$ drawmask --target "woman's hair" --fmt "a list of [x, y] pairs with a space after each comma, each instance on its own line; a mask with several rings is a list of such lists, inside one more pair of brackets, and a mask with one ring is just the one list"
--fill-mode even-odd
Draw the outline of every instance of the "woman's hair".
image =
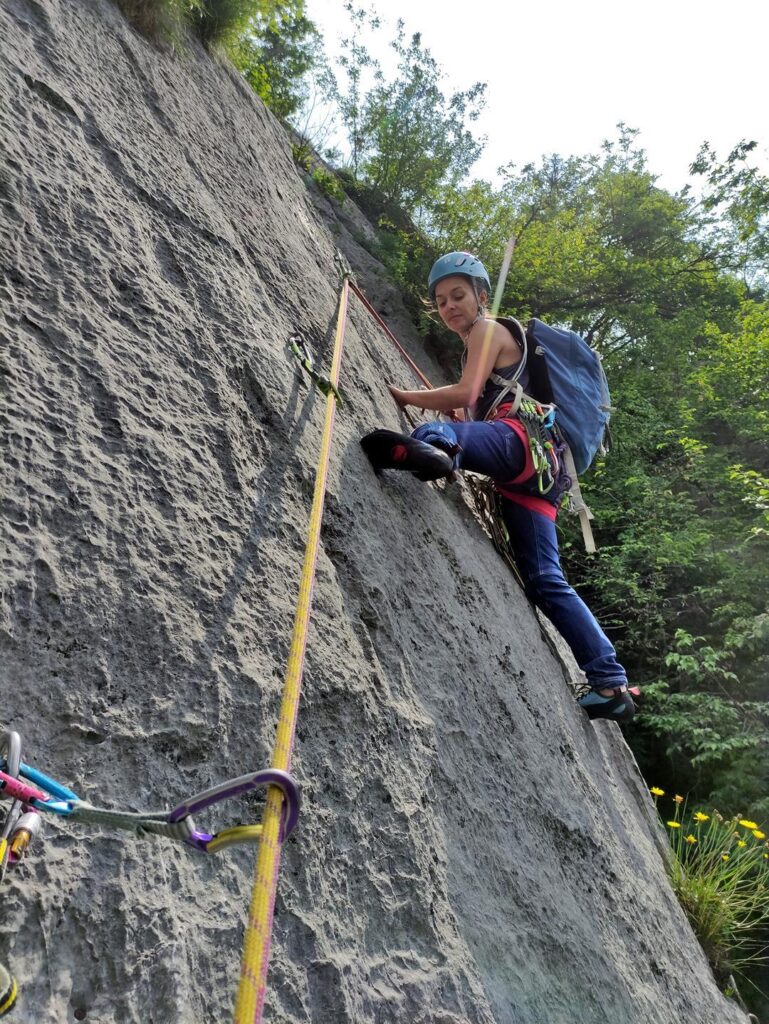
[[[472, 278], [471, 281], [478, 303], [480, 315], [486, 316], [488, 312], [487, 304], [490, 297], [486, 288], [477, 278]], [[484, 302], [481, 301], [481, 294], [485, 292], [486, 294], [486, 298]]]

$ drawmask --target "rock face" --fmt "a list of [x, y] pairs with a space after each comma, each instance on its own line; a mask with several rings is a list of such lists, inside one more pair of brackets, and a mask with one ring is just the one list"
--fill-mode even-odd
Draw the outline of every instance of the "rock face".
[[[328, 369], [338, 286], [336, 246], [371, 273], [353, 239], [306, 190], [279, 125], [234, 74], [191, 43], [176, 55], [148, 45], [106, 0], [4, 0], [0, 16], [3, 52], [2, 282], [5, 462], [3, 492], [2, 722], [23, 734], [25, 758], [100, 806], [153, 810], [270, 761], [307, 525], [325, 401], [300, 378], [284, 347], [289, 334], [300, 330]], [[630, 753], [613, 724], [590, 725], [572, 701], [568, 666], [544, 640], [539, 622], [454, 487], [427, 486], [394, 474], [376, 479], [356, 442], [368, 428], [401, 424], [383, 382], [411, 383], [409, 372], [360, 306], [353, 304], [342, 375], [350, 399], [337, 418], [294, 767], [303, 788], [303, 816], [282, 857], [266, 1020], [288, 1024], [460, 1024], [739, 1024], [745, 1016], [721, 996], [665, 878], [660, 830]], [[143, 839], [46, 818], [45, 836], [1, 888], [0, 955], [20, 980], [19, 1021], [167, 1024], [230, 1020], [253, 869], [253, 848], [200, 856], [166, 839]], [[253, 797], [204, 823], [259, 819], [260, 801]], [[429, 377], [440, 372], [420, 355]]]

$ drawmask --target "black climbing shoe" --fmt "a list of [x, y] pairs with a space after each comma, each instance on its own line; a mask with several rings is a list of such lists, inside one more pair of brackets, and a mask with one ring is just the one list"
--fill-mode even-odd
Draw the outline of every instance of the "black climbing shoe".
[[611, 696], [605, 696], [596, 689], [589, 689], [577, 699], [577, 703], [586, 711], [590, 719], [607, 718], [624, 724], [632, 720], [635, 714], [635, 705], [631, 696], [626, 687], [615, 689]]
[[378, 429], [363, 437], [360, 442], [376, 473], [386, 469], [411, 471], [419, 480], [430, 481], [450, 476], [453, 471], [453, 459], [445, 452], [432, 445], [415, 439], [408, 435], [385, 429]]

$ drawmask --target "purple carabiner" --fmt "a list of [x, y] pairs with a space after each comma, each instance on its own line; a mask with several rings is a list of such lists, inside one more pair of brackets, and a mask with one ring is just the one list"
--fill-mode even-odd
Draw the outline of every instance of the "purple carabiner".
[[[276, 785], [282, 790], [285, 800], [282, 816], [280, 842], [284, 841], [297, 824], [300, 808], [300, 797], [298, 785], [290, 774], [279, 769], [269, 768], [232, 779], [197, 794], [175, 807], [168, 815], [167, 821], [172, 824], [176, 823], [198, 811], [230, 798], [252, 791], [262, 786]], [[194, 830], [186, 840], [188, 844], [204, 851], [214, 835]]]

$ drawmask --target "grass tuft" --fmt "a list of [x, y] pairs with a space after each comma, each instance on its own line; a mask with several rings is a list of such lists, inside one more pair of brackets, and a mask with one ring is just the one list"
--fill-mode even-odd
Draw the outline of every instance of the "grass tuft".
[[[665, 821], [673, 851], [671, 883], [719, 981], [724, 985], [731, 974], [744, 977], [748, 968], [767, 961], [763, 930], [769, 922], [769, 846], [766, 833], [757, 822], [737, 816], [728, 820], [717, 812], [688, 811], [683, 797], [675, 796], [673, 817]], [[655, 787], [651, 791], [656, 800], [665, 793]]]
[[140, 34], [151, 40], [176, 43], [183, 34], [184, 28], [191, 9], [198, 5], [194, 0], [122, 0], [114, 0], [126, 18]]

